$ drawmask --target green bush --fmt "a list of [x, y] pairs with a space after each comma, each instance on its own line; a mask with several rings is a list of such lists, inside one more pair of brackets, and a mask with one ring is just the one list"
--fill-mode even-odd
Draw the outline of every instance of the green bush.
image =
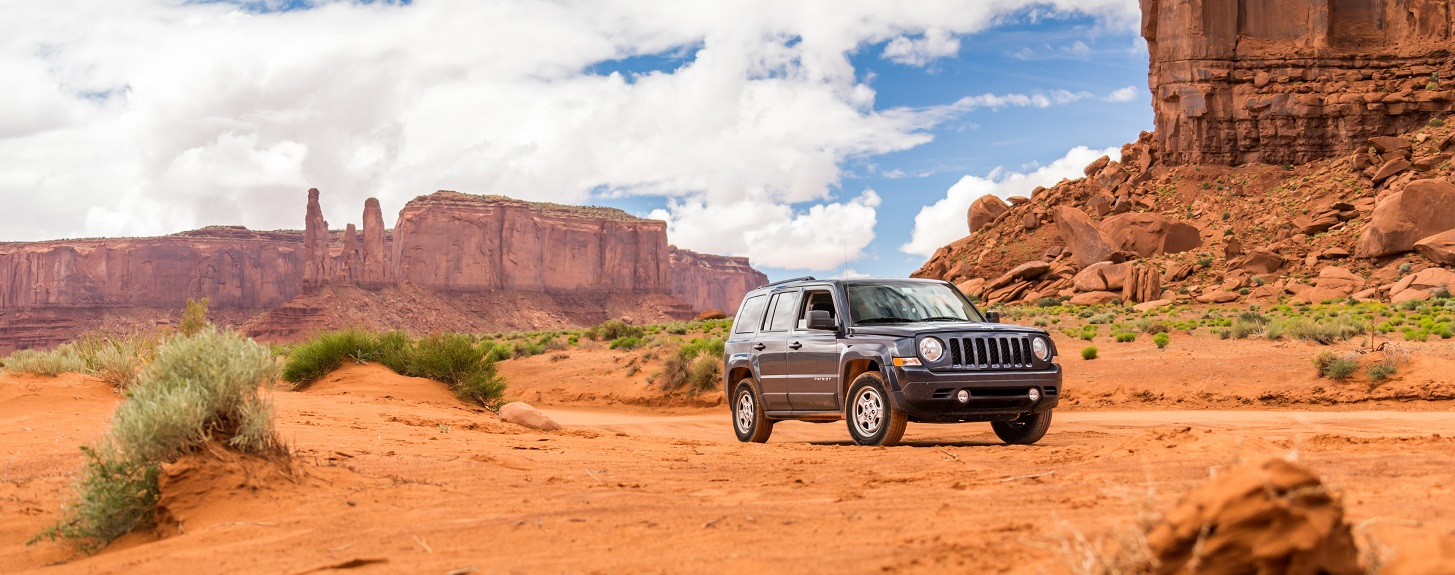
[[622, 337], [611, 340], [608, 348], [614, 350], [618, 349], [627, 350], [635, 349], [642, 346], [644, 342], [642, 338], [638, 336], [631, 336], [627, 337]]
[[213, 442], [241, 452], [272, 457], [286, 456], [286, 449], [273, 431], [272, 402], [257, 393], [260, 387], [272, 381], [278, 371], [268, 348], [233, 332], [207, 327], [190, 336], [180, 335], [164, 341], [114, 414], [110, 433], [93, 446], [82, 447], [86, 460], [74, 499], [64, 509], [65, 518], [35, 538], [63, 538], [76, 541], [84, 550], [95, 549], [150, 521], [158, 494], [157, 478], [161, 464], [185, 454], [200, 452]]
[[598, 325], [587, 329], [586, 334], [590, 339], [611, 341], [627, 337], [643, 338], [645, 331], [642, 327], [629, 325], [618, 319], [609, 319]]
[[664, 390], [670, 392], [686, 387], [691, 391], [704, 391], [716, 388], [722, 377], [722, 367], [725, 342], [723, 338], [711, 337], [709, 338], [695, 338], [664, 358], [662, 371], [654, 376], [653, 381], [660, 381]]
[[1082, 349], [1080, 352], [1081, 357], [1085, 360], [1091, 360], [1096, 358], [1098, 354], [1098, 347], [1094, 346], [1088, 346]]
[[1357, 359], [1349, 356], [1341, 356], [1329, 351], [1323, 351], [1314, 358], [1313, 362], [1318, 371], [1320, 377], [1326, 377], [1332, 379], [1346, 379], [1356, 372], [1359, 366]]
[[1133, 342], [1136, 338], [1136, 333], [1116, 333], [1115, 336], [1115, 341], [1121, 343]]
[[183, 335], [190, 336], [199, 333], [209, 325], [207, 318], [208, 308], [208, 298], [197, 300], [189, 298], [180, 319], [178, 331]]
[[1165, 348], [1170, 341], [1170, 335], [1166, 332], [1161, 332], [1153, 335], [1153, 341], [1159, 349]]
[[1368, 369], [1368, 373], [1371, 380], [1376, 381], [1383, 381], [1396, 373], [1397, 369], [1392, 363], [1382, 362], [1372, 366]]

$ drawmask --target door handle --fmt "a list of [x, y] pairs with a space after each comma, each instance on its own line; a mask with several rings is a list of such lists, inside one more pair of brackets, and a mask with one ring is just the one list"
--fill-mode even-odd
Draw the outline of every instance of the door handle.
[[763, 343], [758, 343], [753, 346], [753, 349], [758, 351], [762, 351], [766, 347]]
[[800, 349], [802, 346], [802, 344], [798, 342], [794, 342], [788, 346], [790, 348], [796, 350]]

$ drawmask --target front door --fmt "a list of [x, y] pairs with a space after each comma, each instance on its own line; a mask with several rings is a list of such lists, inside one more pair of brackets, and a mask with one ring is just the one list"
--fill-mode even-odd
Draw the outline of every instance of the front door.
[[787, 371], [789, 375], [790, 401], [795, 411], [839, 411], [837, 395], [838, 391], [839, 344], [836, 331], [807, 329], [808, 312], [812, 310], [829, 311], [835, 319], [839, 317], [831, 292], [826, 290], [805, 290], [803, 294], [795, 329], [786, 336]]

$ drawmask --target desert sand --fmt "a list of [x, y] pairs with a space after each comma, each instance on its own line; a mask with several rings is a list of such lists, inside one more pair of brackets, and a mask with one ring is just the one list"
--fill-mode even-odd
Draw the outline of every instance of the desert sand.
[[[502, 422], [485, 410], [462, 403], [435, 381], [401, 377], [375, 364], [346, 366], [304, 392], [274, 390], [278, 428], [296, 454], [290, 469], [219, 453], [190, 457], [165, 468], [159, 525], [124, 537], [91, 557], [49, 540], [27, 546], [26, 541], [56, 520], [81, 459], [77, 446], [99, 438], [119, 397], [102, 381], [80, 376], [0, 374], [0, 572], [91, 573], [182, 572], [312, 573], [344, 570], [361, 573], [480, 573], [883, 572], [1073, 573], [1079, 539], [1095, 544], [1136, 532], [1139, 519], [1165, 510], [1220, 469], [1273, 457], [1290, 457], [1318, 472], [1339, 495], [1362, 544], [1419, 554], [1437, 534], [1455, 531], [1455, 415], [1447, 377], [1452, 347], [1442, 341], [1417, 345], [1410, 364], [1389, 382], [1333, 382], [1316, 378], [1306, 359], [1323, 347], [1297, 342], [1219, 341], [1207, 334], [1181, 337], [1165, 351], [1143, 338], [1091, 362], [1066, 356], [1068, 396], [1045, 440], [1034, 446], [1001, 446], [986, 424], [910, 425], [903, 447], [868, 448], [851, 445], [842, 424], [781, 423], [767, 445], [737, 443], [726, 410], [713, 395], [668, 400], [645, 383], [651, 364], [628, 377], [624, 366], [643, 351], [573, 350], [567, 358], [540, 356], [503, 362], [512, 397], [536, 402], [566, 429], [541, 433]], [[1075, 343], [1058, 339], [1064, 357]]]

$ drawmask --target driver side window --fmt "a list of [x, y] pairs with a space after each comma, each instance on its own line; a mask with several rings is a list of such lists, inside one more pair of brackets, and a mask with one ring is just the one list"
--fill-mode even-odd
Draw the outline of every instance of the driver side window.
[[799, 318], [797, 322], [797, 330], [807, 330], [808, 316], [810, 311], [827, 311], [832, 318], [836, 315], [836, 311], [831, 291], [822, 290], [820, 291], [804, 291], [804, 302], [802, 308], [799, 313]]

